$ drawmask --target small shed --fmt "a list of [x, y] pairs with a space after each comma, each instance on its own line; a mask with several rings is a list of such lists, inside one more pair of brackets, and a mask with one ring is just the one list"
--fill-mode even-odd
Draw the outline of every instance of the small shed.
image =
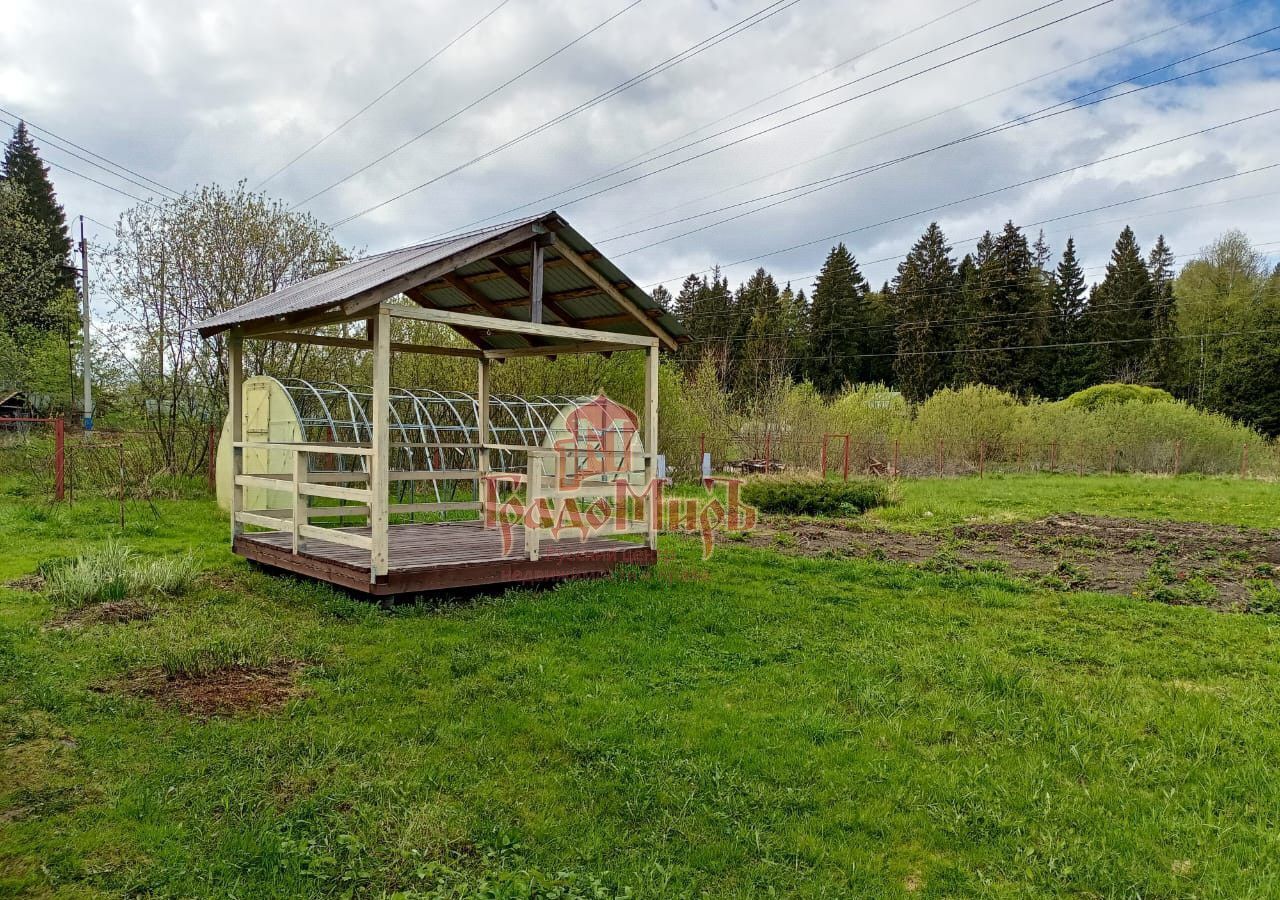
[[[534, 217], [371, 256], [264, 296], [200, 323], [203, 337], [226, 333], [230, 388], [228, 425], [231, 537], [233, 552], [268, 566], [380, 595], [604, 574], [622, 565], [651, 565], [657, 558], [658, 501], [658, 370], [660, 350], [688, 339], [679, 323], [554, 211]], [[269, 413], [265, 429], [246, 434], [244, 342], [255, 340], [355, 348], [372, 353], [372, 382], [359, 405], [368, 421], [346, 434], [308, 432], [300, 415], [292, 425]], [[579, 411], [562, 404], [554, 412], [559, 423], [540, 440], [509, 441], [495, 425], [495, 404], [511, 403], [490, 393], [491, 367], [513, 357], [629, 352], [646, 354], [644, 408], [635, 414], [603, 398], [582, 398]], [[431, 392], [392, 389], [390, 359], [394, 353], [437, 354], [476, 360], [474, 421], [448, 433], [406, 432], [397, 405]], [[392, 341], [394, 319], [439, 324], [461, 335], [465, 346], [429, 346]], [[316, 332], [317, 328], [363, 322], [365, 334], [360, 339]], [[592, 479], [569, 477], [585, 461], [612, 461]], [[603, 512], [592, 521], [559, 513], [589, 506]], [[429, 487], [421, 496], [404, 497], [404, 484]], [[252, 496], [274, 498], [262, 508], [245, 503]]]

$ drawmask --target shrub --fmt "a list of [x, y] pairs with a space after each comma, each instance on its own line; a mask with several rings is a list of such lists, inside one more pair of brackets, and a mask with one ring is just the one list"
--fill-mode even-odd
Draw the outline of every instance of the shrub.
[[1018, 428], [1026, 409], [1015, 397], [1001, 390], [983, 385], [970, 385], [957, 390], [948, 388], [938, 391], [920, 405], [916, 420], [907, 440], [907, 446], [914, 451], [929, 454], [942, 441], [948, 453], [965, 452], [973, 453], [981, 445], [985, 445], [988, 456], [992, 458], [1002, 455], [1011, 436]]
[[1107, 383], [1093, 386], [1077, 392], [1066, 398], [1061, 402], [1070, 407], [1092, 410], [1102, 406], [1132, 402], [1146, 403], [1167, 402], [1174, 402], [1174, 397], [1166, 391], [1156, 388], [1143, 385], [1123, 383]]
[[748, 480], [742, 491], [742, 500], [763, 512], [820, 516], [848, 516], [859, 515], [871, 508], [889, 505], [894, 502], [892, 487], [888, 482], [868, 481], [826, 481], [814, 478], [774, 477], [759, 477]]
[[40, 568], [46, 580], [46, 594], [56, 602], [76, 607], [98, 602], [119, 601], [131, 596], [176, 596], [186, 592], [194, 581], [198, 568], [194, 557], [187, 555], [177, 558], [148, 560], [139, 558], [132, 549], [118, 541], [110, 540], [100, 548], [74, 558], [55, 560]]

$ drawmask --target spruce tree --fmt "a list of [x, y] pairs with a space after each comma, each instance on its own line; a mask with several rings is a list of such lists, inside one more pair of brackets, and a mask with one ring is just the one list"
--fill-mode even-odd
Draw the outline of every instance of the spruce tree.
[[954, 364], [949, 352], [955, 343], [953, 326], [945, 323], [956, 318], [955, 312], [961, 307], [957, 270], [944, 234], [935, 221], [930, 224], [898, 267], [891, 294], [898, 325], [895, 330], [897, 351], [893, 364], [894, 381], [905, 396], [912, 401], [920, 401], [950, 382]]
[[[1047, 341], [1052, 344], [1078, 344], [1086, 340], [1086, 286], [1083, 271], [1079, 263], [1073, 238], [1069, 237], [1058, 265], [1052, 285], [1052, 316]], [[1052, 362], [1046, 380], [1044, 394], [1059, 399], [1087, 386], [1088, 348], [1080, 346], [1057, 346], [1051, 352]]]
[[[61, 288], [74, 288], [74, 275], [65, 268], [70, 262], [71, 242], [63, 209], [57, 200], [47, 167], [43, 162], [24, 122], [20, 121], [5, 149], [2, 178], [20, 189], [26, 214], [37, 224], [44, 248], [44, 256], [55, 272], [56, 283]], [[51, 296], [48, 302], [55, 302]]]
[[[786, 342], [781, 336], [786, 328], [783, 298], [775, 280], [764, 268], [759, 268], [738, 290], [737, 301], [742, 327], [736, 344], [738, 363], [735, 370], [734, 385], [737, 391], [746, 396], [755, 396], [769, 381], [787, 375]], [[793, 302], [789, 296], [787, 303]]]
[[1176, 346], [1172, 338], [1176, 332], [1175, 313], [1176, 302], [1174, 294], [1174, 256], [1164, 237], [1160, 234], [1148, 257], [1148, 270], [1151, 278], [1153, 302], [1152, 311], [1152, 329], [1153, 341], [1148, 354], [1148, 363], [1153, 379], [1159, 384], [1167, 388], [1175, 379], [1176, 359]]
[[1140, 381], [1151, 375], [1146, 364], [1154, 331], [1153, 290], [1150, 276], [1132, 229], [1126, 226], [1122, 231], [1112, 252], [1105, 276], [1091, 299], [1096, 327], [1093, 337], [1100, 342], [1099, 353], [1105, 378], [1122, 381]]
[[1035, 272], [1035, 265], [1025, 237], [1017, 226], [1009, 221], [999, 234], [989, 241], [980, 241], [981, 260], [976, 268], [976, 276], [970, 286], [970, 313], [974, 319], [967, 330], [969, 353], [964, 354], [967, 362], [962, 373], [965, 380], [994, 386], [1014, 393], [1027, 394], [1041, 389], [1041, 374], [1044, 368], [1044, 351], [1035, 348], [1047, 340], [1049, 300]]
[[860, 356], [864, 349], [869, 316], [866, 304], [868, 285], [852, 255], [842, 242], [831, 250], [815, 282], [810, 318], [811, 324], [808, 376], [818, 390], [826, 396], [834, 395], [847, 385], [862, 380], [863, 362]]

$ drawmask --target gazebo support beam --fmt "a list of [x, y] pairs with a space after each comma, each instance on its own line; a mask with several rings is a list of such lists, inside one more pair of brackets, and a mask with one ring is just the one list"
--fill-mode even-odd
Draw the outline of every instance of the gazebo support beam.
[[604, 293], [638, 320], [661, 341], [666, 342], [671, 349], [677, 349], [677, 343], [658, 323], [651, 319], [641, 307], [613, 286], [612, 282], [596, 270], [578, 253], [562, 241], [557, 241], [554, 245], [556, 252], [569, 261], [584, 275]]
[[[431, 322], [480, 331], [504, 332], [536, 337], [557, 338], [573, 342], [591, 341], [615, 346], [617, 349], [658, 346], [659, 337], [590, 330], [565, 326], [542, 324], [462, 313], [432, 308], [421, 308], [390, 304], [385, 307], [392, 316]], [[551, 346], [541, 349], [554, 353], [559, 352], [558, 348]]]
[[388, 527], [389, 523], [389, 413], [391, 344], [390, 339], [391, 315], [384, 304], [378, 308], [377, 314], [371, 321], [374, 356], [371, 404], [372, 425], [371, 456], [369, 462], [370, 521], [372, 543], [371, 552], [370, 581], [375, 582], [389, 573]]
[[229, 367], [228, 375], [229, 399], [228, 415], [231, 445], [231, 495], [230, 500], [231, 522], [231, 538], [233, 546], [237, 535], [244, 529], [238, 518], [238, 514], [243, 511], [243, 490], [239, 483], [239, 477], [243, 472], [243, 449], [239, 445], [243, 440], [243, 389], [244, 377], [243, 354], [243, 335], [240, 329], [234, 329], [229, 333], [227, 342]]
[[[268, 340], [290, 343], [361, 350], [374, 350], [374, 344], [367, 340], [326, 335], [313, 335], [289, 332], [285, 332], [262, 337]], [[390, 348], [393, 353], [410, 353], [479, 359], [484, 357], [484, 351], [470, 348], [435, 346], [396, 342], [392, 342]]]

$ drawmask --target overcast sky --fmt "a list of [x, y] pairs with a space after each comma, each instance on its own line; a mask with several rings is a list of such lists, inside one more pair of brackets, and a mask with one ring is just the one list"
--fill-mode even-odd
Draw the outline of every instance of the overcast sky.
[[[297, 204], [425, 131], [430, 133], [302, 206], [332, 224], [435, 178], [434, 183], [336, 227], [347, 246], [376, 252], [474, 224], [554, 208], [641, 284], [665, 281], [675, 290], [682, 275], [721, 263], [735, 285], [759, 264], [807, 289], [827, 250], [841, 234], [877, 287], [929, 221], [938, 219], [960, 256], [985, 228], [1041, 222], [1055, 254], [1073, 233], [1088, 266], [1101, 266], [1122, 224], [1131, 222], [1145, 251], [1161, 231], [1179, 256], [1192, 254], [1228, 227], [1242, 227], [1264, 252], [1280, 251], [1280, 168], [1224, 179], [1280, 160], [1280, 111], [1002, 192], [997, 189], [1280, 107], [1280, 53], [1268, 54], [1083, 108], [1068, 103], [1064, 113], [929, 153], [924, 151], [1121, 81], [1112, 94], [1280, 46], [1278, 29], [1149, 76], [1142, 73], [1280, 24], [1280, 4], [1255, 0], [1187, 3], [1081, 0], [999, 0], [905, 0], [896, 3], [817, 0], [506, 0], [387, 2], [228, 0], [196, 7], [157, 0], [66, 2], [0, 0], [0, 107], [178, 192], [209, 181], [255, 187], [490, 12], [490, 16], [363, 114], [264, 185], [270, 195]], [[572, 117], [454, 174], [445, 173], [741, 22], [723, 41]], [[108, 225], [134, 200], [56, 167], [51, 172], [69, 217], [82, 213]], [[154, 194], [58, 149], [59, 140], [37, 129], [44, 158], [143, 198]], [[821, 180], [914, 154], [912, 158], [832, 184]], [[504, 83], [580, 36], [579, 41], [502, 89]], [[1125, 201], [1212, 179], [1223, 180], [1132, 203]]]

